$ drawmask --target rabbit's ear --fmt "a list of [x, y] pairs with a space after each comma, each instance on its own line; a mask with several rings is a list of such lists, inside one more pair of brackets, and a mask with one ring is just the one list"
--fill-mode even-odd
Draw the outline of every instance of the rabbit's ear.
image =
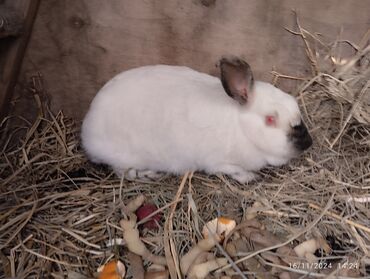
[[250, 67], [248, 63], [241, 59], [237, 57], [230, 57], [226, 58], [222, 58], [220, 61], [221, 81], [225, 91], [229, 96], [236, 100], [242, 105], [246, 104], [248, 101], [248, 97], [252, 90], [254, 81], [252, 72]]

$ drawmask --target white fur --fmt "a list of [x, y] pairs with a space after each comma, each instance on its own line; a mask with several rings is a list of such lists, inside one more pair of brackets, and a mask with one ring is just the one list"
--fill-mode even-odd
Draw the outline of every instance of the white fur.
[[[267, 165], [280, 165], [285, 163], [296, 154], [292, 145], [288, 140], [287, 135], [291, 126], [299, 123], [301, 118], [297, 103], [294, 98], [269, 84], [262, 82], [255, 82], [254, 90], [249, 97], [247, 105], [242, 106], [226, 94], [218, 78], [185, 67], [158, 65], [133, 69], [117, 75], [102, 88], [93, 101], [83, 123], [81, 136], [84, 149], [92, 161], [109, 164], [119, 173], [131, 168], [143, 171], [162, 171], [180, 174], [190, 170], [203, 170], [209, 173], [226, 173], [241, 182], [245, 182], [253, 178], [253, 172]], [[265, 123], [265, 116], [272, 114], [278, 117], [278, 127], [268, 127]]]

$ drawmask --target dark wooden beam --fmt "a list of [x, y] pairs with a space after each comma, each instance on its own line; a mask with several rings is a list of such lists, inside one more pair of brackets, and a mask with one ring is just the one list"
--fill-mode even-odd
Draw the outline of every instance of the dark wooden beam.
[[[23, 27], [19, 35], [11, 37], [0, 39], [1, 48], [0, 57], [1, 64], [0, 65], [0, 123], [9, 111], [9, 104], [13, 94], [22, 63], [25, 52], [30, 36], [39, 5], [39, 0], [12, 0], [11, 3], [12, 8], [16, 9], [18, 14], [23, 15]], [[6, 1], [4, 5], [3, 0], [0, 4], [0, 9], [5, 9]]]

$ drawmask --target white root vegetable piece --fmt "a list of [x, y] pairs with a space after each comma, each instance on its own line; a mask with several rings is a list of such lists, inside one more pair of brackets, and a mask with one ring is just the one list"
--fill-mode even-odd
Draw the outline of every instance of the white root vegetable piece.
[[138, 255], [142, 256], [143, 259], [147, 260], [156, 264], [167, 266], [166, 258], [159, 256], [153, 254], [149, 251], [141, 240], [139, 235], [139, 231], [135, 228], [136, 222], [136, 217], [135, 219], [133, 215], [130, 220], [126, 220], [122, 219], [120, 222], [121, 227], [124, 231], [123, 233], [123, 237], [126, 243], [129, 250], [134, 253]]
[[136, 220], [121, 220], [120, 223], [121, 226], [124, 231], [123, 234], [124, 239], [129, 250], [134, 253], [141, 256], [146, 253], [146, 249], [147, 249], [144, 244], [140, 239], [139, 235], [139, 231], [135, 228], [136, 222]]
[[329, 253], [331, 249], [324, 239], [320, 238], [316, 239], [311, 239], [303, 242], [295, 247], [294, 250], [298, 257], [304, 257], [306, 253], [314, 254], [317, 249], [321, 248], [327, 253]]
[[189, 279], [204, 279], [210, 272], [227, 264], [227, 259], [225, 258], [217, 258], [212, 260], [211, 260], [204, 263], [197, 264], [192, 267], [189, 271], [188, 276]]
[[306, 253], [310, 253], [313, 254], [319, 247], [319, 245], [316, 239], [312, 239], [305, 241], [295, 247], [294, 250], [298, 257], [304, 257]]
[[134, 199], [129, 202], [126, 206], [126, 211], [127, 209], [128, 213], [134, 213], [138, 208], [142, 206], [145, 200], [145, 196], [141, 194]]
[[197, 256], [197, 257], [192, 263], [189, 268], [187, 272], [189, 273], [193, 266], [212, 260], [216, 258], [215, 255], [209, 252], [202, 252], [202, 253]]
[[216, 236], [200, 240], [193, 248], [189, 250], [189, 252], [182, 257], [180, 261], [180, 265], [181, 271], [183, 274], [187, 274], [189, 269], [189, 268], [192, 264], [202, 252], [207, 252], [213, 248], [219, 240], [221, 239]]
[[305, 258], [307, 261], [307, 262], [312, 264], [313, 263], [318, 263], [318, 259], [313, 253], [309, 253], [309, 252], [305, 254]]
[[204, 238], [208, 238], [210, 233], [212, 234], [216, 234], [221, 237], [222, 235], [225, 237], [235, 228], [236, 224], [234, 220], [223, 217], [218, 217], [206, 223], [203, 228], [202, 233]]

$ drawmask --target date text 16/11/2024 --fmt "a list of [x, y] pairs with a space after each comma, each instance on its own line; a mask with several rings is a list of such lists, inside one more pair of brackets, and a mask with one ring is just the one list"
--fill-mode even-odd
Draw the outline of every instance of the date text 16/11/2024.
[[[326, 269], [331, 268], [333, 267], [332, 263], [324, 262], [316, 263], [312, 263], [305, 262], [301, 263], [290, 263], [289, 266], [290, 268], [297, 269]], [[359, 268], [359, 264], [356, 262], [340, 262], [342, 263], [338, 263], [338, 269], [357, 269]]]

